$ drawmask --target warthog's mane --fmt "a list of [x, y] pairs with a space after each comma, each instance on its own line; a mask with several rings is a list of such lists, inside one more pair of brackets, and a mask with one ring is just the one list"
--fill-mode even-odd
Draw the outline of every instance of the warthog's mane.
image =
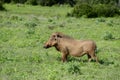
[[71, 37], [60, 32], [55, 32], [54, 34], [61, 36], [62, 38], [69, 39], [75, 39]]

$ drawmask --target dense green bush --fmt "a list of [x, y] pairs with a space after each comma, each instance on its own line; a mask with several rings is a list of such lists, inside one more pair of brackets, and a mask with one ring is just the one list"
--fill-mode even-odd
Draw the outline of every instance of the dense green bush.
[[26, 4], [37, 5], [37, 3], [38, 5], [37, 0], [27, 0]]
[[69, 4], [70, 6], [74, 6], [76, 4], [76, 0], [37, 0], [37, 3], [43, 6], [50, 6], [55, 5], [58, 4], [56, 5], [65, 4]]
[[36, 1], [39, 2], [37, 3], [43, 6], [51, 6], [55, 4], [57, 4], [58, 0], [40, 0]]
[[70, 4], [68, 5], [73, 6], [77, 4], [78, 2], [78, 4], [85, 3], [92, 5], [95, 4], [109, 4], [113, 5], [120, 6], [119, 0], [1, 0], [5, 3], [27, 3], [33, 5], [38, 5], [36, 4], [44, 6], [50, 6], [58, 4]]
[[74, 8], [72, 12], [67, 14], [67, 16], [71, 16], [78, 17], [85, 16], [90, 18], [93, 17], [112, 17], [118, 15], [120, 15], [120, 13], [119, 9], [115, 6], [107, 4], [100, 4], [94, 5], [90, 5], [86, 3], [82, 3], [84, 4], [77, 4]]
[[0, 10], [5, 10], [5, 8], [3, 6], [2, 2], [0, 0]]
[[83, 3], [87, 3], [92, 5], [95, 4], [111, 4], [115, 5], [116, 3], [116, 6], [119, 2], [119, 0], [76, 0], [76, 2], [80, 4]]
[[4, 0], [5, 3], [24, 3], [29, 0]]
[[10, 0], [3, 0], [4, 3], [10, 3], [12, 1]]
[[86, 4], [79, 4], [81, 5], [76, 5], [73, 10], [71, 16], [80, 17], [84, 15], [89, 16], [87, 15], [91, 14], [92, 8], [90, 5]]
[[72, 6], [74, 6], [76, 4], [77, 0], [3, 0], [4, 3], [23, 3], [24, 4], [25, 3], [33, 5], [39, 5], [46, 6], [50, 6], [58, 4], [68, 4]]
[[92, 12], [96, 14], [97, 17], [102, 17], [100, 16], [105, 17], [112, 17], [116, 15], [120, 15], [119, 9], [115, 6], [111, 5], [103, 4], [97, 4], [99, 5], [94, 5], [93, 7], [93, 11]]

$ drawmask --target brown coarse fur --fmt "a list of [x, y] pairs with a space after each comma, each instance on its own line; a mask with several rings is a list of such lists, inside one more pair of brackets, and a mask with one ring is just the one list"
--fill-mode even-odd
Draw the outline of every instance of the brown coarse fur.
[[91, 59], [95, 59], [97, 63], [98, 61], [98, 60], [95, 53], [96, 47], [96, 43], [94, 41], [90, 40], [78, 40], [74, 39], [71, 37], [63, 34], [59, 32], [56, 32], [51, 35], [49, 40], [45, 43], [44, 48], [55, 47], [56, 49], [57, 50], [61, 52], [62, 54], [62, 60], [63, 62], [67, 61], [67, 56], [69, 55], [77, 57], [83, 56], [83, 55], [87, 54], [88, 58], [88, 61], [91, 61]]

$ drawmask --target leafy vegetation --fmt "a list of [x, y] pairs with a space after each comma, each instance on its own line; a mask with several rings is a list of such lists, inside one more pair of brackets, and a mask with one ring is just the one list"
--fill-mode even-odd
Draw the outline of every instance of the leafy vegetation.
[[0, 11], [5, 10], [5, 7], [4, 9], [3, 4], [1, 0], [0, 3]]
[[104, 40], [110, 40], [114, 39], [113, 35], [111, 33], [107, 32], [106, 32], [103, 37]]
[[5, 3], [20, 3], [25, 4], [25, 3], [33, 5], [37, 5], [48, 6], [58, 5], [61, 4], [59, 5], [63, 4], [67, 4], [73, 7], [73, 6], [77, 4], [81, 4], [86, 3], [91, 5], [96, 4], [109, 4], [113, 5], [118, 6], [120, 7], [120, 3], [119, 0], [1, 0]]
[[[26, 5], [23, 7], [17, 7], [16, 5], [10, 4], [6, 4], [4, 5], [8, 11], [6, 12], [0, 12], [0, 79], [3, 80], [120, 80], [120, 48], [120, 30], [119, 32], [120, 24], [120, 17], [108, 18], [100, 17], [102, 18], [92, 18], [90, 19], [84, 18], [66, 17], [66, 13], [67, 13], [72, 10], [72, 8], [67, 6], [63, 6], [59, 7], [55, 6], [49, 7], [34, 6]], [[98, 64], [94, 62], [87, 62], [87, 56], [77, 57], [79, 58], [69, 56], [68, 58], [68, 62], [64, 63], [61, 62], [61, 54], [53, 48], [47, 49], [47, 50], [43, 48], [44, 43], [46, 42], [51, 34], [52, 33], [57, 31], [62, 32], [75, 38], [76, 39], [89, 39], [93, 40], [97, 43], [98, 51], [97, 55], [99, 59], [100, 63], [101, 64]], [[105, 36], [106, 37], [110, 40], [104, 40]], [[114, 38], [111, 40], [112, 36]], [[110, 33], [111, 37], [108, 33]]]
[[120, 15], [119, 7], [118, 9], [117, 7], [112, 5], [104, 4], [91, 5], [84, 3], [86, 4], [77, 4], [74, 8], [72, 12], [67, 14], [67, 16], [73, 16], [78, 17], [85, 16], [89, 18], [90, 16], [90, 18], [93, 17], [112, 17], [118, 15]]

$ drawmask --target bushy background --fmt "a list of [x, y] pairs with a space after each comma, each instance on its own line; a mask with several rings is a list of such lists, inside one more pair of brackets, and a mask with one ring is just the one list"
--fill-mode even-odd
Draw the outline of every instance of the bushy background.
[[5, 7], [4, 9], [3, 4], [1, 0], [0, 3], [0, 10], [5, 10]]
[[76, 5], [77, 3], [81, 4], [82, 3], [95, 4], [113, 4], [119, 6], [120, 6], [120, 4], [119, 0], [1, 0], [5, 3], [23, 3], [21, 4], [28, 3], [34, 5], [41, 5], [46, 6], [50, 6], [58, 4], [68, 4], [72, 6]]
[[85, 3], [81, 4], [77, 4], [72, 11], [72, 12], [67, 14], [67, 16], [72, 16], [79, 17], [84, 16], [89, 18], [96, 17], [111, 17], [115, 16], [120, 15], [120, 13], [119, 8], [113, 5], [107, 4], [98, 4], [92, 5]]
[[120, 0], [2, 0], [0, 4], [0, 10], [4, 10], [4, 8], [2, 4], [2, 2], [5, 3], [10, 3], [17, 4], [15, 3], [25, 4], [36, 5], [47, 6], [60, 5], [58, 6], [66, 4], [71, 6], [72, 8], [73, 6], [73, 10], [71, 12], [67, 13], [67, 16], [82, 17], [82, 16], [90, 18], [97, 17], [111, 17], [120, 15]]

